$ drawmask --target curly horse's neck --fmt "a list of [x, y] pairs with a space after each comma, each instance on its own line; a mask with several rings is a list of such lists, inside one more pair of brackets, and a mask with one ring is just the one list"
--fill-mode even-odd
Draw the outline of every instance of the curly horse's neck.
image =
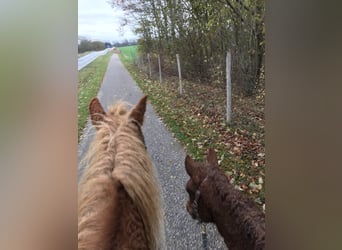
[[213, 204], [217, 204], [212, 207], [212, 214], [213, 220], [222, 236], [223, 236], [229, 249], [263, 249], [265, 241], [265, 219], [264, 215], [257, 207], [246, 195], [236, 190], [223, 173], [217, 171], [213, 176], [213, 182], [215, 186], [215, 194], [213, 197], [214, 201]]

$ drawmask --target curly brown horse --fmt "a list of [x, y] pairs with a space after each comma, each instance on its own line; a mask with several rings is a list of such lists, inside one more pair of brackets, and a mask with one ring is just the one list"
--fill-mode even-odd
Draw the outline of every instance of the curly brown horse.
[[195, 162], [190, 156], [186, 156], [185, 161], [185, 165], [186, 171], [191, 178], [186, 185], [186, 189], [189, 195], [189, 199], [186, 206], [187, 210], [193, 218], [205, 222], [211, 222], [216, 224], [218, 230], [223, 237], [229, 250], [238, 250], [261, 249], [265, 249], [265, 216], [263, 212], [259, 210], [255, 203], [244, 194], [239, 191], [230, 183], [229, 178], [219, 168], [216, 154], [214, 150], [210, 149], [205, 162]]
[[109, 108], [108, 112], [105, 112], [97, 98], [92, 99], [89, 106], [91, 120], [96, 129], [95, 137], [85, 159], [87, 166], [79, 184], [78, 207], [78, 249], [158, 249], [163, 248], [165, 242], [161, 190], [156, 171], [147, 152], [141, 127], [142, 127], [146, 108], [147, 96], [144, 96], [131, 110], [127, 110], [125, 103], [119, 102]]

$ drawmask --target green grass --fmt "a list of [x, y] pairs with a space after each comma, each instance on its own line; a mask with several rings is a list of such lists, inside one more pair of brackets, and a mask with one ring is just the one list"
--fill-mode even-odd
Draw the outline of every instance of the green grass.
[[133, 62], [137, 56], [137, 45], [131, 45], [133, 46], [119, 47], [118, 48], [121, 52], [119, 56], [121, 60], [122, 60], [125, 65], [129, 64], [133, 63]]
[[79, 71], [78, 76], [78, 141], [79, 141], [87, 121], [88, 115], [89, 115], [88, 108], [89, 101], [94, 97], [96, 97], [99, 89], [102, 83], [103, 79], [105, 73], [111, 56], [112, 56], [112, 52], [108, 52], [107, 54], [98, 58], [86, 67]]
[[[172, 90], [165, 86], [165, 83], [162, 88], [159, 83], [146, 78], [143, 73], [138, 71], [133, 65], [126, 61], [123, 62], [125, 66], [144, 93], [148, 95], [149, 99], [158, 113], [170, 130], [181, 143], [185, 146], [188, 153], [196, 159], [201, 159], [207, 149], [206, 146], [211, 146], [217, 148], [216, 144], [210, 143], [218, 136], [217, 131], [213, 130], [202, 130], [202, 120], [191, 117], [184, 108], [181, 103], [175, 100], [175, 96]], [[213, 140], [205, 140], [209, 137]]]

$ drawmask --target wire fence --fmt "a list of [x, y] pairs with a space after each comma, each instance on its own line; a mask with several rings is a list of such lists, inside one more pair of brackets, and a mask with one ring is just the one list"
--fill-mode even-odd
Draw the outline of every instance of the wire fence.
[[[133, 59], [140, 70], [144, 71], [150, 79], [158, 80], [161, 84], [163, 81], [163, 76], [176, 76], [180, 77], [180, 82], [182, 77], [185, 79], [193, 80], [199, 83], [220, 87], [224, 89], [226, 86], [227, 77], [226, 72], [226, 61], [227, 53], [218, 57], [209, 59], [207, 61], [201, 62], [187, 58], [183, 58], [182, 54], [178, 54], [178, 61], [177, 58], [177, 54], [171, 57], [156, 53], [147, 53], [149, 54], [140, 55]], [[256, 65], [253, 66], [247, 65], [248, 61], [238, 56], [238, 53], [233, 49], [231, 52], [231, 73], [230, 78], [233, 86], [238, 89], [247, 94], [247, 95], [252, 94], [259, 83], [257, 78]]]
[[[171, 60], [166, 61], [161, 59], [163, 57], [159, 54], [149, 53], [148, 54], [139, 56], [134, 58], [134, 62], [138, 67], [138, 68], [146, 73], [150, 79], [159, 80], [160, 84], [163, 84], [163, 75], [178, 75], [179, 83], [178, 91], [180, 96], [182, 95], [184, 91], [182, 81], [182, 67], [181, 58], [179, 54], [175, 54], [175, 61]], [[227, 93], [226, 104], [227, 109], [226, 112], [226, 119], [227, 123], [231, 123], [231, 72], [232, 58], [230, 50], [226, 55], [225, 62], [225, 71], [219, 67], [217, 68], [218, 72], [220, 69], [220, 82], [223, 78], [225, 81], [224, 85]], [[188, 77], [192, 77], [194, 76], [185, 74]]]

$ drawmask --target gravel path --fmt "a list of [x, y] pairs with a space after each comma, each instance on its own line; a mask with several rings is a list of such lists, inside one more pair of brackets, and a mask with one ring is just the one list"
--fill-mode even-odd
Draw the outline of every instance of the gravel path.
[[[172, 135], [155, 112], [152, 106], [148, 104], [144, 122], [143, 131], [148, 151], [152, 158], [157, 169], [162, 187], [165, 206], [165, 213], [166, 243], [167, 249], [202, 249], [201, 229], [199, 224], [193, 220], [186, 210], [185, 206], [187, 199], [187, 194], [185, 190], [185, 185], [188, 178], [184, 166], [185, 152], [183, 148]], [[101, 87], [98, 96], [104, 108], [108, 107], [114, 102], [121, 99], [134, 104], [141, 98], [143, 94], [122, 64], [117, 54], [114, 54], [111, 59]], [[207, 224], [208, 242], [209, 249], [227, 249], [222, 238], [217, 231], [215, 226]], [[79, 145], [79, 149], [78, 156], [80, 161], [86, 152], [93, 137], [94, 130], [88, 121], [83, 137]], [[79, 163], [79, 177], [82, 175], [84, 166]]]

